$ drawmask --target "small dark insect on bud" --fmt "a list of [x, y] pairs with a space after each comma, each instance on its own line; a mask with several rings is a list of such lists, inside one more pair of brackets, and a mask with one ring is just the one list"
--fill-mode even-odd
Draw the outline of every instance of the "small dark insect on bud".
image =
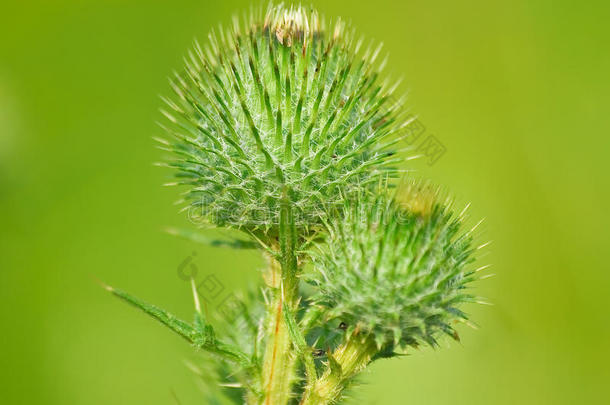
[[347, 330], [348, 325], [344, 322], [341, 322], [338, 327], [338, 329], [343, 330], [343, 331]]
[[323, 349], [314, 349], [313, 352], [313, 356], [316, 357], [320, 357], [322, 356], [327, 352]]

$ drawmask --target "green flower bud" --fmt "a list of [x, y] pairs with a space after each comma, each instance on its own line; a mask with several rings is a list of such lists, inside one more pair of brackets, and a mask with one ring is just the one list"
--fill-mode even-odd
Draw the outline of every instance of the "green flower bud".
[[297, 7], [276, 6], [269, 9], [264, 17], [253, 12], [243, 25], [236, 21], [231, 29], [212, 32], [205, 47], [196, 44], [186, 59], [184, 71], [172, 77], [171, 84], [177, 97], [166, 101], [169, 110], [164, 112], [171, 125], [164, 126], [173, 139], [162, 144], [177, 157], [168, 165], [177, 169], [178, 184], [189, 185], [186, 197], [191, 211], [215, 225], [261, 232], [265, 235], [276, 235], [279, 224], [279, 213], [282, 207], [290, 207], [295, 227], [302, 229], [319, 223], [326, 206], [340, 202], [347, 193], [366, 188], [393, 173], [392, 165], [398, 161], [391, 147], [392, 139], [403, 123], [398, 114], [399, 102], [392, 102], [391, 91], [378, 80], [380, 66], [375, 62], [380, 48], [365, 50], [340, 20], [332, 26], [322, 22], [315, 11]]
[[[460, 305], [475, 300], [467, 291], [467, 285], [475, 279], [474, 272], [466, 269], [473, 260], [470, 233], [460, 233], [461, 218], [456, 218], [448, 207], [438, 202], [438, 194], [428, 188], [408, 188], [406, 193], [390, 198], [383, 195], [375, 197], [363, 197], [346, 204], [343, 214], [329, 224], [327, 239], [312, 250], [313, 270], [305, 277], [317, 287], [312, 301], [325, 309], [327, 318], [341, 321], [363, 333], [372, 335], [380, 350], [416, 346], [421, 343], [436, 345], [437, 338], [443, 333], [457, 339], [457, 334], [453, 328], [454, 321], [467, 321], [467, 315], [460, 309]], [[406, 207], [417, 207], [416, 211], [408, 211]]]

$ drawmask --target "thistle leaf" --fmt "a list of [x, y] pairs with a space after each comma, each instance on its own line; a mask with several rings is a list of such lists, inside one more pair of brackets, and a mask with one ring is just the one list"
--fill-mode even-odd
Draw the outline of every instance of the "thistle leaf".
[[299, 328], [296, 321], [294, 312], [284, 303], [283, 308], [283, 312], [290, 336], [298, 355], [304, 363], [306, 373], [309, 380], [312, 381], [317, 378], [317, 374], [313, 358], [311, 349], [306, 342], [305, 337]]
[[107, 290], [124, 301], [141, 310], [167, 327], [188, 341], [192, 343], [193, 336], [196, 334], [196, 329], [186, 322], [179, 319], [172, 314], [154, 305], [145, 302], [119, 289], [111, 287], [106, 287]]
[[172, 235], [180, 237], [197, 243], [214, 247], [223, 247], [235, 249], [255, 249], [259, 247], [257, 243], [236, 238], [228, 240], [211, 238], [199, 232], [191, 230], [179, 228], [169, 228], [165, 231]]
[[195, 325], [191, 325], [172, 314], [154, 305], [145, 302], [121, 290], [106, 286], [107, 290], [124, 301], [141, 310], [167, 327], [191, 343], [196, 347], [218, 355], [228, 360], [236, 362], [245, 367], [250, 367], [250, 361], [248, 357], [235, 346], [219, 341], [215, 336], [213, 327], [209, 324], [208, 325], [198, 311], [195, 315]]

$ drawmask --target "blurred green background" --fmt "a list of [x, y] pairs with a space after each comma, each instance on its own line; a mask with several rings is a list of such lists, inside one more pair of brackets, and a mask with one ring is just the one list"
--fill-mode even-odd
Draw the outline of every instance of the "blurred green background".
[[[205, 248], [164, 234], [163, 227], [188, 224], [175, 205], [177, 190], [160, 187], [172, 174], [151, 164], [161, 157], [150, 137], [162, 134], [154, 122], [158, 118], [159, 94], [169, 94], [166, 78], [176, 68], [195, 37], [204, 40], [210, 29], [250, 3], [245, 1], [56, 1], [4, 2], [0, 27], [0, 374], [0, 402], [10, 404], [177, 404], [203, 403], [196, 379], [183, 363], [193, 357], [190, 347], [169, 331], [102, 291], [95, 279], [118, 286], [189, 319], [192, 313], [189, 286], [177, 276], [177, 267], [195, 251], [194, 262], [203, 274], [215, 274], [229, 293], [256, 280], [261, 262], [255, 254]], [[477, 291], [496, 305], [469, 308], [480, 330], [461, 329], [462, 343], [436, 350], [424, 349], [407, 358], [377, 363], [366, 377], [354, 404], [608, 404], [610, 323], [608, 297], [610, 292], [609, 245], [609, 177], [610, 9], [607, 3], [527, 0], [507, 2], [470, 1], [378, 0], [373, 2], [313, 1], [324, 15], [346, 17], [367, 37], [384, 42], [389, 57], [388, 74], [405, 78], [400, 90], [409, 91], [409, 105], [425, 126], [446, 148], [446, 153], [432, 166], [421, 160], [409, 166], [451, 190], [461, 203], [472, 202], [472, 218], [485, 217], [484, 238], [494, 241], [480, 264], [492, 263], [495, 277], [479, 282]]]

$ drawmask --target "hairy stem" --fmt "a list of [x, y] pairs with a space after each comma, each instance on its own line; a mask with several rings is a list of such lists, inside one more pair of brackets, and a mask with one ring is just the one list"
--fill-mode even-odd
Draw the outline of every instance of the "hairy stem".
[[272, 288], [273, 298], [268, 308], [267, 335], [267, 343], [264, 357], [263, 376], [263, 387], [265, 394], [263, 404], [268, 405], [282, 405], [287, 403], [291, 396], [291, 387], [295, 379], [296, 358], [292, 346], [292, 341], [283, 311], [287, 308], [292, 311], [296, 310], [298, 283], [297, 276], [296, 237], [290, 205], [286, 202], [282, 204], [280, 215], [279, 253], [277, 258], [271, 258], [269, 272], [265, 277], [265, 281]]

